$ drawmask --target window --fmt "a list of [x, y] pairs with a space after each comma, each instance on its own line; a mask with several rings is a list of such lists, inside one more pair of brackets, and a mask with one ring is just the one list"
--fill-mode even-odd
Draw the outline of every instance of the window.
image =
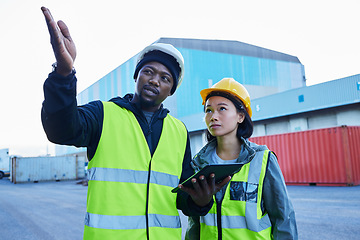
[[299, 103], [300, 102], [304, 102], [304, 95], [299, 95], [298, 98]]

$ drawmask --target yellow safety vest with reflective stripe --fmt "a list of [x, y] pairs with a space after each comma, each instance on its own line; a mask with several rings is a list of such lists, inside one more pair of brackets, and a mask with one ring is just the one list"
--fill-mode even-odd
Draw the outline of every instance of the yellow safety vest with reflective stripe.
[[99, 239], [103, 240], [120, 239], [147, 239], [147, 235], [152, 239], [181, 239], [181, 224], [176, 205], [176, 194], [171, 193], [171, 189], [178, 185], [182, 169], [182, 165], [187, 139], [187, 131], [183, 123], [169, 115], [164, 118], [163, 127], [157, 147], [152, 157], [145, 137], [139, 124], [132, 112], [111, 102], [104, 102], [104, 117], [101, 137], [95, 154], [89, 163], [89, 177], [87, 201], [87, 211], [85, 219], [84, 239]]
[[223, 240], [232, 239], [243, 239], [247, 240], [262, 239], [273, 239], [271, 232], [271, 223], [268, 214], [262, 214], [260, 203], [261, 204], [263, 184], [268, 160], [269, 150], [257, 152], [250, 163], [244, 165], [240, 171], [233, 176], [227, 187], [221, 206], [221, 213], [217, 212], [217, 205], [215, 200], [212, 208], [207, 215], [200, 217], [200, 240], [217, 239], [220, 235]]

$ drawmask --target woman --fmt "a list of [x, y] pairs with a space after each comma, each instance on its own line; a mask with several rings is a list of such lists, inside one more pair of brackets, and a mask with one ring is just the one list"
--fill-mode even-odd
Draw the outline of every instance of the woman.
[[209, 164], [224, 163], [244, 163], [242, 169], [231, 177], [231, 181], [223, 187], [214, 196], [214, 204], [207, 215], [199, 217], [189, 217], [189, 225], [186, 235], [186, 239], [263, 239], [297, 239], [297, 230], [294, 211], [287, 192], [285, 182], [275, 155], [266, 146], [253, 143], [248, 140], [253, 131], [253, 124], [251, 118], [252, 113], [249, 94], [243, 85], [230, 78], [224, 78], [212, 87], [201, 91], [205, 113], [205, 120], [207, 127], [207, 138], [208, 142], [194, 158], [192, 162], [193, 168], [197, 171]]

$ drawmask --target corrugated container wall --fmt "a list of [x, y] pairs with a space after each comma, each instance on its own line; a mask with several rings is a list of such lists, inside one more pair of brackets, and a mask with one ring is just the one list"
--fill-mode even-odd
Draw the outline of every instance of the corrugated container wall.
[[46, 181], [73, 180], [85, 177], [85, 157], [71, 156], [64, 156], [60, 157], [12, 157], [12, 167], [10, 175], [11, 182], [16, 183], [31, 182]]
[[360, 185], [360, 127], [351, 127], [344, 126], [340, 127], [336, 127], [274, 135], [250, 138], [250, 140], [258, 144], [267, 145], [270, 150], [274, 151], [278, 158], [278, 161], [287, 184], [314, 185], [334, 185], [343, 186]]

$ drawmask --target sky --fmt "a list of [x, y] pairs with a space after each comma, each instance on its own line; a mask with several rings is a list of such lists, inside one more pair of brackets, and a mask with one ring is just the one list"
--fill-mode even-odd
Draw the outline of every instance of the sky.
[[150, 0], [127, 1], [113, 0], [64, 0], [60, 1], [42, 0], [0, 0], [0, 149], [8, 147], [10, 155], [18, 155], [26, 157], [54, 154], [54, 145], [48, 141], [42, 127], [40, 114], [43, 97], [43, 83], [51, 69], [51, 64], [55, 61], [46, 24], [40, 8], [44, 6], [48, 7], [56, 20], [63, 20], [68, 26], [77, 49], [77, 56], [75, 63], [78, 81], [77, 90], [80, 92], [135, 55], [145, 47], [162, 37], [227, 40], [234, 40], [258, 46], [298, 57], [304, 67], [308, 86], [353, 75], [360, 73], [360, 1], [356, 0], [271, 0], [225, 0], [221, 1], [205, 0]]

